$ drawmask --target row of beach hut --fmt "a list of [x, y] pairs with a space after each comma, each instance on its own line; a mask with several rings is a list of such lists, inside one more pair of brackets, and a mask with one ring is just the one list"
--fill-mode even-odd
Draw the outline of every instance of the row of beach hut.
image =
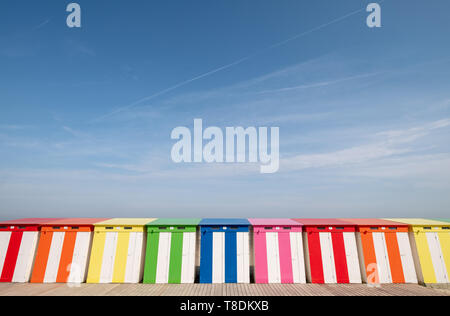
[[315, 283], [319, 284], [354, 283], [382, 284], [395, 283], [450, 284], [450, 220], [402, 219], [161, 219], [148, 218], [130, 219], [125, 218], [105, 219], [70, 218], [66, 219], [42, 218], [0, 222], [0, 282], [63, 283], [164, 283], [195, 283], [196, 271], [199, 265], [199, 283], [250, 283], [252, 269], [255, 283]]

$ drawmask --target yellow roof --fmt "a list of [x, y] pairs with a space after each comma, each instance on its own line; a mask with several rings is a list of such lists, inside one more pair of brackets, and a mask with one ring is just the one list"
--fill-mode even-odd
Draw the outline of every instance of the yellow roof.
[[108, 225], [115, 226], [144, 226], [149, 223], [157, 219], [155, 218], [115, 218], [106, 221], [100, 222], [95, 224], [95, 226], [110, 226]]
[[415, 226], [450, 226], [450, 223], [443, 222], [434, 220], [415, 218], [409, 219], [411, 218], [390, 218], [385, 220], [390, 220]]

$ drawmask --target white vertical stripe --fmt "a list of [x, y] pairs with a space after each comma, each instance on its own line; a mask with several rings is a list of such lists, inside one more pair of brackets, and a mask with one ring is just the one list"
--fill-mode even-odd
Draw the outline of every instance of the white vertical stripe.
[[136, 232], [129, 232], [129, 241], [127, 251], [127, 257], [125, 270], [124, 283], [138, 283], [139, 274], [140, 256], [140, 249], [138, 239], [140, 234]]
[[29, 282], [31, 275], [32, 266], [35, 258], [37, 242], [39, 234], [38, 232], [24, 232], [23, 235], [15, 269], [13, 277], [12, 282], [20, 283], [24, 283]]
[[188, 235], [193, 233], [190, 233], [184, 232], [182, 236], [182, 249], [181, 270], [181, 276], [180, 281], [182, 284], [185, 283], [191, 283], [190, 280], [191, 279], [190, 274], [191, 269], [190, 266], [190, 248], [191, 244], [190, 239], [190, 235]]
[[0, 232], [0, 275], [2, 274], [3, 268], [6, 256], [9, 245], [10, 238], [11, 236], [11, 232]]
[[138, 233], [133, 232], [129, 232], [128, 244], [127, 253], [127, 257], [125, 270], [124, 283], [136, 283], [135, 278], [136, 280], [136, 276], [134, 272], [136, 265], [136, 257], [137, 253], [136, 244], [136, 234]]
[[169, 271], [170, 258], [171, 238], [172, 233], [168, 232], [160, 232], [159, 240], [158, 253], [157, 267], [156, 278], [156, 284], [161, 283], [163, 284], [168, 283]]
[[375, 252], [377, 263], [380, 284], [388, 284], [392, 283], [392, 277], [391, 273], [388, 253], [384, 233], [373, 233], [373, 237]]
[[407, 232], [398, 232], [397, 237], [402, 264], [405, 281], [407, 283], [418, 283], [418, 281], [414, 263], [412, 253], [409, 237]]
[[449, 283], [448, 277], [446, 272], [446, 268], [439, 240], [438, 233], [426, 233], [427, 239], [432, 260], [436, 276], [437, 282], [440, 283]]
[[105, 241], [104, 252], [102, 260], [102, 266], [100, 278], [100, 283], [111, 283], [113, 278], [114, 265], [115, 261], [117, 246], [118, 232], [107, 232], [106, 234]]
[[130, 235], [129, 246], [128, 251], [127, 264], [125, 278], [125, 283], [140, 283], [141, 279], [143, 267], [143, 242], [144, 234], [141, 232], [131, 232]]
[[337, 283], [337, 279], [335, 266], [335, 262], [333, 248], [331, 233], [319, 233], [321, 248], [323, 265], [324, 279], [325, 283], [332, 284]]
[[267, 262], [268, 268], [268, 283], [281, 283], [280, 261], [279, 254], [279, 250], [278, 233], [274, 232], [267, 232], [266, 235]]
[[362, 283], [361, 271], [360, 269], [358, 253], [356, 243], [355, 233], [351, 232], [344, 232], [343, 235], [347, 262], [349, 278], [349, 283]]
[[250, 283], [249, 268], [249, 236], [247, 232], [238, 232], [236, 240], [237, 240], [237, 283]]
[[305, 264], [303, 250], [302, 232], [291, 232], [290, 235], [291, 254], [292, 258], [293, 280], [294, 283], [302, 283], [302, 284], [306, 283]]
[[65, 232], [54, 232], [53, 235], [47, 263], [45, 273], [44, 279], [43, 283], [55, 283], [57, 278], [63, 245], [65, 236]]
[[245, 269], [244, 282], [246, 283], [250, 283], [250, 249], [249, 232], [245, 232], [244, 234], [243, 232], [244, 238], [244, 265]]
[[196, 261], [197, 243], [197, 233], [195, 232], [191, 232], [193, 233], [189, 233], [190, 237], [190, 245], [191, 253], [189, 257], [190, 263], [189, 265], [191, 268], [190, 276], [191, 275], [190, 283], [194, 283], [195, 282], [196, 268]]
[[70, 265], [71, 266], [66, 269], [70, 269], [69, 276], [67, 282], [70, 283], [83, 283], [86, 279], [86, 275], [88, 255], [91, 241], [91, 232], [76, 232], [76, 239], [74, 248], [72, 261]]
[[225, 232], [213, 232], [213, 260], [212, 275], [212, 279], [213, 283], [225, 283]]
[[195, 232], [184, 232], [183, 235], [182, 263], [181, 272], [181, 283], [194, 283], [195, 279], [195, 255], [196, 251], [195, 242], [196, 244]]

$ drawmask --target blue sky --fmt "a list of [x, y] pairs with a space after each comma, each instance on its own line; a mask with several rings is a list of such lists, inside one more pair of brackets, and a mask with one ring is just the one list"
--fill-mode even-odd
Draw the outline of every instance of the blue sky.
[[[0, 1], [0, 218], [70, 216], [152, 217], [448, 217], [450, 206], [450, 43], [448, 36], [450, 30], [449, 1], [387, 0], [382, 3], [382, 29], [370, 29], [365, 25], [367, 1], [289, 1], [250, 0], [246, 1], [78, 1], [82, 9], [82, 29], [70, 29], [65, 25], [67, 1], [6, 1]], [[266, 176], [254, 165], [175, 164], [170, 160], [171, 130], [178, 126], [192, 127], [194, 118], [202, 118], [205, 126], [280, 126], [280, 171]]]

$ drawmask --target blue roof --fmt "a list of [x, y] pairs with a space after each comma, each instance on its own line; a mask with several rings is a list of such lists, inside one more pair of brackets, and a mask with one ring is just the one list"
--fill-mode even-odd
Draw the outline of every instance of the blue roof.
[[200, 223], [199, 226], [234, 226], [232, 225], [239, 226], [250, 226], [250, 222], [246, 219], [236, 219], [216, 218], [211, 218], [207, 219], [203, 219]]

